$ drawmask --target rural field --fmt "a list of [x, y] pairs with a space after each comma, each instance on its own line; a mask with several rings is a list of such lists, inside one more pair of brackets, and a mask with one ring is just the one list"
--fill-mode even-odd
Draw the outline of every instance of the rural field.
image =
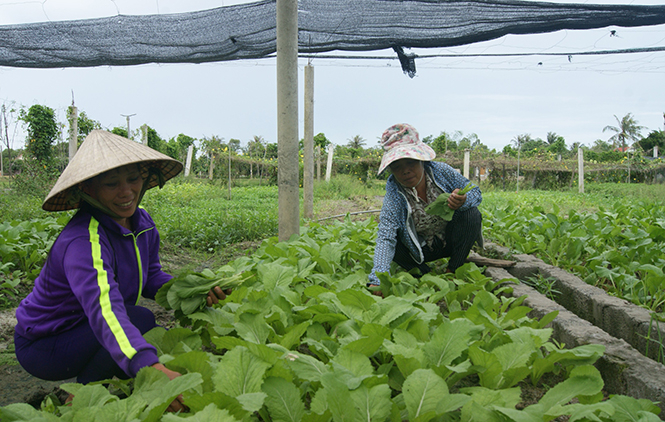
[[[649, 400], [607, 394], [595, 364], [604, 352], [603, 346], [592, 344], [569, 348], [552, 340], [552, 313], [539, 320], [530, 317], [522, 299], [505, 295], [511, 285], [494, 282], [472, 263], [451, 274], [444, 273], [445, 258], [423, 277], [397, 270], [392, 276], [380, 274], [382, 297], [371, 294], [365, 286], [372, 264], [374, 241], [384, 188], [383, 181], [339, 175], [328, 182], [314, 184], [314, 220], [302, 222], [300, 236], [287, 242], [277, 242], [277, 187], [246, 183], [229, 191], [219, 184], [179, 178], [147, 193], [142, 204], [153, 217], [161, 233], [163, 266], [175, 277], [148, 306], [167, 309], [157, 314], [162, 327], [145, 335], [158, 350], [161, 362], [184, 375], [171, 381], [147, 367], [133, 380], [90, 385], [45, 383], [22, 372], [13, 355], [12, 327], [5, 324], [0, 333], [0, 421], [54, 420], [173, 421], [186, 417], [194, 421], [358, 421], [362, 420], [459, 421], [659, 421], [659, 408]], [[665, 321], [665, 184], [588, 183], [582, 195], [576, 189], [503, 191], [482, 184], [483, 238], [521, 254], [532, 254], [583, 279], [587, 283], [651, 311], [655, 320]], [[0, 183], [0, 310], [6, 320], [29, 290], [54, 239], [71, 215], [42, 212], [38, 197], [14, 192], [6, 181]], [[205, 307], [204, 294], [213, 284], [233, 287], [233, 293], [216, 307]], [[181, 393], [190, 412], [179, 415], [165, 413], [166, 406]], [[545, 280], [533, 280], [534, 287], [545, 294], [550, 287]], [[76, 393], [72, 406], [59, 406], [68, 393]]]

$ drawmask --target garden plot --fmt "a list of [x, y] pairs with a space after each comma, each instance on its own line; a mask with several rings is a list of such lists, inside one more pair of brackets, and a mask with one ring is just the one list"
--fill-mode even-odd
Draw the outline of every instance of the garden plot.
[[[549, 282], [547, 296], [524, 284], [516, 285], [513, 290], [513, 296], [518, 297], [526, 295], [525, 305], [533, 308], [532, 316], [537, 318], [555, 311], [560, 313], [552, 322], [553, 339], [571, 348], [587, 344], [601, 344], [606, 346], [605, 354], [596, 364], [605, 382], [605, 389], [612, 394], [623, 394], [638, 398], [647, 398], [660, 404], [661, 409], [665, 409], [665, 368], [662, 364], [663, 358], [663, 346], [660, 339], [665, 338], [662, 325], [653, 319], [649, 311], [624, 300], [610, 296], [601, 289], [588, 285], [579, 278], [529, 255], [511, 255], [518, 263], [509, 269], [488, 268], [486, 274], [497, 281], [512, 277], [521, 280], [538, 278]], [[507, 255], [509, 250], [490, 243], [487, 248], [501, 255]]]

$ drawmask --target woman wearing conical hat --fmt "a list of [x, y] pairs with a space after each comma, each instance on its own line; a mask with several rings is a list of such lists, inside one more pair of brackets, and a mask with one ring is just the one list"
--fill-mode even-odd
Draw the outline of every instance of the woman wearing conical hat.
[[[159, 234], [149, 214], [138, 206], [146, 190], [163, 184], [182, 170], [181, 163], [148, 147], [105, 131], [95, 130], [88, 136], [43, 203], [43, 209], [50, 211], [79, 209], [55, 241], [40, 274], [35, 281], [33, 290], [21, 303], [16, 311], [15, 348], [18, 361], [26, 371], [41, 379], [63, 380], [75, 377], [82, 384], [114, 377], [124, 378], [134, 377], [141, 368], [152, 365], [172, 378], [180, 375], [159, 364], [156, 349], [143, 338], [142, 334], [157, 326], [151, 311], [136, 304], [141, 296], [153, 299], [159, 288], [172, 278], [162, 270], [159, 257]], [[225, 296], [221, 289], [208, 295], [208, 304], [216, 303]], [[172, 411], [183, 407], [176, 400], [171, 406]]]
[[[470, 182], [446, 163], [431, 161], [437, 156], [433, 149], [421, 141], [415, 128], [407, 124], [395, 124], [383, 132], [381, 141], [384, 151], [378, 174], [389, 168], [392, 173], [386, 184], [386, 191], [381, 212], [374, 257], [374, 266], [367, 285], [380, 285], [377, 273], [388, 272], [393, 261], [406, 270], [418, 268], [422, 274], [429, 272], [431, 268], [425, 263], [449, 256], [447, 271], [453, 272], [464, 263], [474, 243], [481, 238], [482, 217], [477, 207], [483, 199], [479, 188], [475, 187], [465, 194], [459, 194]], [[454, 213], [450, 222], [426, 212], [425, 208], [443, 193], [448, 193], [447, 205]]]

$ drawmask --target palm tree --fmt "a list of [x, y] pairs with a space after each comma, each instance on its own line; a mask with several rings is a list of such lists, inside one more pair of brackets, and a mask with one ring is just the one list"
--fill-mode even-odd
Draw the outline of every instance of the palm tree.
[[366, 143], [366, 140], [359, 135], [355, 135], [354, 137], [348, 140], [349, 142], [347, 145], [349, 148], [358, 149], [362, 148]]
[[640, 133], [644, 126], [639, 126], [638, 123], [630, 113], [629, 113], [620, 120], [615, 114], [614, 117], [619, 125], [615, 126], [608, 125], [602, 131], [610, 130], [616, 133], [608, 139], [608, 142], [612, 142], [613, 147], [620, 146], [623, 152], [625, 152], [627, 148], [626, 141], [631, 140], [634, 142], [640, 139], [641, 135]]

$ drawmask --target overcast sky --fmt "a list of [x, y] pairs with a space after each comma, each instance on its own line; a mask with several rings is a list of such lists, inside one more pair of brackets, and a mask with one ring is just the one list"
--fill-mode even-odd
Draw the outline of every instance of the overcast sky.
[[[549, 131], [564, 137], [569, 147], [574, 141], [590, 146], [598, 139], [607, 140], [613, 132], [602, 132], [606, 125], [616, 125], [615, 115], [620, 118], [630, 112], [644, 129], [643, 135], [664, 127], [665, 99], [665, 52], [598, 56], [532, 56], [491, 58], [475, 57], [416, 59], [417, 75], [412, 79], [402, 73], [398, 60], [372, 60], [312, 59], [315, 77], [314, 133], [322, 132], [335, 144], [346, 144], [355, 134], [367, 139], [367, 146], [374, 146], [385, 128], [400, 121], [414, 125], [423, 137], [448, 132], [474, 133], [490, 148], [500, 150], [519, 134], [545, 139]], [[126, 125], [125, 115], [133, 114], [130, 120], [132, 131], [145, 123], [155, 129], [164, 140], [182, 133], [197, 138], [212, 136], [240, 139], [243, 146], [256, 134], [269, 142], [277, 141], [276, 70], [273, 59], [201, 64], [153, 64], [136, 66], [52, 69], [24, 69], [0, 67], [0, 103], [29, 107], [38, 103], [55, 109], [59, 120], [64, 123], [66, 108], [71, 104], [73, 91], [76, 107], [108, 129]], [[665, 46], [665, 25], [633, 28], [608, 28], [580, 31], [561, 31], [549, 34], [508, 36], [492, 41], [453, 48], [413, 50], [418, 54], [476, 53], [572, 53], [603, 50]], [[241, 0], [0, 0], [0, 25], [111, 16], [118, 14], [165, 14], [247, 3]], [[303, 134], [302, 111], [304, 67], [308, 60], [299, 60], [300, 138]], [[620, 4], [663, 4], [662, 0], [605, 1], [581, 3]], [[19, 133], [13, 147], [22, 148], [25, 136]], [[391, 50], [372, 54], [394, 56]]]

